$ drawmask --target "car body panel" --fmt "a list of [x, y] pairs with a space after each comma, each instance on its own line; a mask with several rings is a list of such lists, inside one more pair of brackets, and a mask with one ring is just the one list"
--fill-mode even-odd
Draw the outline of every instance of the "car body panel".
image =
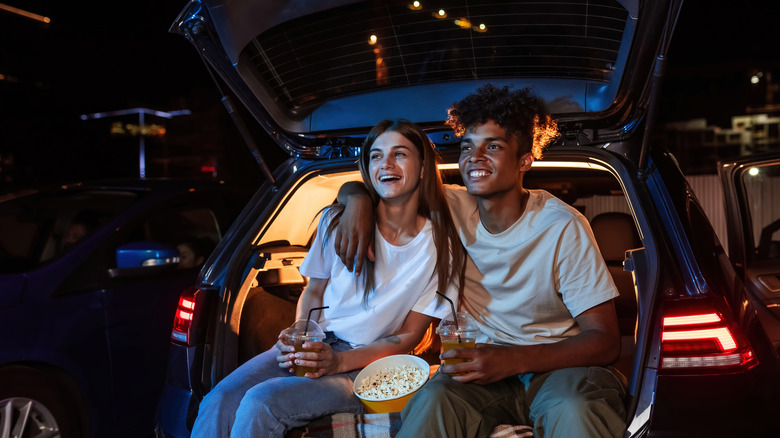
[[780, 276], [780, 255], [777, 250], [780, 245], [778, 230], [780, 217], [776, 195], [780, 190], [780, 181], [777, 176], [780, 169], [780, 154], [773, 152], [752, 156], [737, 158], [720, 162], [718, 170], [724, 189], [727, 217], [728, 241], [731, 249], [729, 255], [737, 274], [746, 286], [752, 299], [764, 332], [770, 339], [776, 351], [780, 351], [780, 286], [777, 281]]

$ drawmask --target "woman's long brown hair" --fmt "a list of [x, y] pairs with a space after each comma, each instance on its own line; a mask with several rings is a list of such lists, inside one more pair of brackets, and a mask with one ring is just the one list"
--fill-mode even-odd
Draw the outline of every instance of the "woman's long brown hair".
[[[444, 292], [450, 284], [460, 279], [460, 273], [465, 265], [465, 253], [454, 225], [446, 199], [442, 179], [437, 166], [439, 158], [431, 141], [422, 129], [412, 122], [404, 119], [385, 119], [371, 129], [363, 145], [358, 165], [365, 185], [375, 207], [379, 201], [379, 196], [373, 186], [368, 171], [371, 147], [379, 135], [391, 131], [401, 134], [416, 147], [422, 159], [423, 176], [420, 182], [420, 192], [418, 214], [431, 220], [434, 244], [437, 249], [435, 268], [438, 280], [438, 290]], [[365, 263], [364, 304], [367, 305], [369, 296], [373, 292], [375, 285], [373, 263], [366, 258]], [[336, 203], [325, 208], [326, 212], [333, 216], [326, 231], [326, 237], [330, 235], [337, 225], [344, 209], [343, 205]]]

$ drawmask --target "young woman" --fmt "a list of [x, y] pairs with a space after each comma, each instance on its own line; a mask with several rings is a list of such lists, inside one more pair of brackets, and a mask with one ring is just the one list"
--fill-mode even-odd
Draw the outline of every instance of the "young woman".
[[[192, 437], [284, 437], [287, 431], [325, 415], [340, 412], [362, 412], [362, 405], [352, 391], [353, 380], [363, 367], [381, 357], [409, 352], [420, 342], [431, 321], [449, 315], [449, 304], [437, 298], [436, 291], [443, 291], [456, 300], [458, 274], [464, 262], [464, 253], [452, 223], [436, 161], [436, 154], [428, 137], [417, 125], [405, 120], [384, 120], [375, 126], [366, 138], [359, 162], [360, 173], [374, 201], [376, 222], [373, 262], [369, 263], [359, 277], [350, 272], [336, 254], [331, 234], [344, 208], [337, 204], [324, 209], [316, 237], [300, 271], [311, 279], [299, 299], [295, 318], [306, 319], [309, 309], [328, 305], [317, 321], [326, 333], [324, 342], [308, 342], [302, 347], [320, 352], [295, 353], [292, 347], [282, 343], [246, 362], [217, 385], [201, 402]], [[294, 377], [290, 371], [293, 365], [316, 368], [304, 377]]]

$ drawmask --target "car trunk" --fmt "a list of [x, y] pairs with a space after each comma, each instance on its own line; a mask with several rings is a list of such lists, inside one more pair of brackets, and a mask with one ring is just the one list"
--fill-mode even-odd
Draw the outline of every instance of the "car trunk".
[[[316, 230], [318, 211], [335, 200], [338, 189], [344, 182], [361, 178], [353, 164], [346, 168], [309, 173], [281, 194], [283, 208], [265, 217], [253, 242], [245, 242], [247, 248], [258, 254], [258, 261], [242, 268], [246, 275], [231, 282], [227, 315], [219, 318], [232, 322], [230, 331], [235, 330], [235, 335], [230, 334], [217, 341], [216, 356], [222, 358], [222, 369], [218, 381], [239, 365], [259, 353], [273, 347], [279, 333], [294, 320], [296, 300], [308, 280], [297, 271]], [[593, 231], [611, 274], [620, 292], [615, 302], [620, 324], [622, 351], [619, 359], [614, 365], [626, 378], [634, 389], [638, 380], [634, 361], [642, 356], [636, 352], [637, 320], [638, 312], [637, 297], [645, 294], [645, 306], [654, 294], [653, 273], [640, 255], [647, 256], [645, 245], [653, 243], [648, 233], [639, 233], [635, 216], [643, 210], [635, 198], [631, 201], [632, 184], [620, 160], [605, 152], [596, 153], [599, 159], [572, 150], [552, 152], [526, 175], [525, 183], [527, 187], [547, 190], [581, 211], [592, 224]], [[441, 166], [445, 182], [451, 184], [461, 184], [456, 162], [450, 162]], [[424, 353], [416, 351], [433, 365], [438, 365], [438, 346]], [[628, 253], [635, 262], [635, 273], [625, 271], [623, 265]], [[633, 275], [646, 277], [638, 282], [646, 288], [638, 288]]]
[[[443, 125], [447, 107], [484, 83], [531, 88], [557, 117], [562, 136], [524, 178], [526, 187], [545, 189], [581, 211], [591, 222], [597, 241], [621, 295], [616, 301], [624, 349], [615, 365], [627, 378], [629, 423], [653, 402], [654, 374], [645, 370], [652, 342], [654, 303], [659, 292], [659, 257], [673, 253], [657, 247], [654, 236], [665, 233], [644, 184], [654, 172], [650, 157], [653, 98], [663, 74], [663, 61], [681, 2], [641, 2], [630, 0], [564, 1], [555, 3], [451, 1], [443, 18], [436, 9], [414, 10], [407, 1], [382, 3], [339, 0], [303, 3], [206, 0], [189, 4], [171, 28], [192, 41], [216, 79], [250, 149], [258, 156], [264, 152], [245, 125], [261, 126], [291, 158], [268, 178], [263, 198], [254, 199], [252, 229], [234, 235], [252, 235], [252, 240], [223, 242], [214, 269], [204, 274], [203, 283], [222, 285], [217, 329], [213, 336], [214, 361], [203, 371], [203, 380], [213, 385], [249, 358], [273, 346], [279, 332], [293, 320], [297, 298], [307, 281], [297, 270], [314, 234], [319, 210], [334, 201], [339, 187], [346, 181], [360, 179], [354, 164], [367, 130], [382, 118], [407, 118], [423, 126], [444, 157], [444, 172], [450, 183], [458, 184], [456, 136]], [[247, 113], [233, 112], [233, 99], [237, 99]]]

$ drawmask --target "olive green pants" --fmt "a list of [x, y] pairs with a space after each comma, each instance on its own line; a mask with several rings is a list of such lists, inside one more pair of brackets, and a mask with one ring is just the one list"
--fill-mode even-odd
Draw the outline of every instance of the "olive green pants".
[[625, 429], [624, 379], [610, 369], [599, 367], [579, 367], [562, 369], [532, 376], [527, 389], [519, 376], [486, 385], [455, 382], [447, 374], [438, 373], [413, 396], [402, 413], [402, 426], [396, 438], [433, 438], [488, 437], [494, 427], [500, 424], [517, 424], [534, 426], [534, 437], [621, 437]]

